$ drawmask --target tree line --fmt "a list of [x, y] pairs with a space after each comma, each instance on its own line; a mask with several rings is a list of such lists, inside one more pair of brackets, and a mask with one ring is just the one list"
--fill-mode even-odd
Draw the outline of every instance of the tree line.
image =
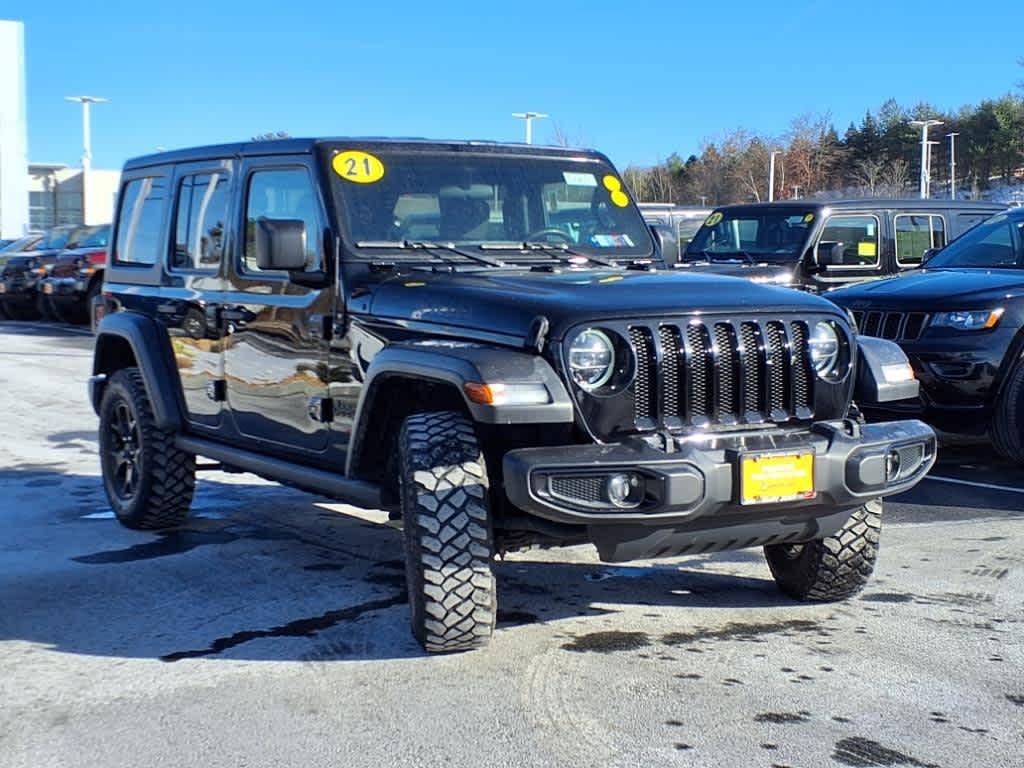
[[830, 115], [807, 115], [794, 119], [783, 136], [768, 136], [738, 129], [703, 143], [698, 153], [685, 158], [675, 153], [652, 167], [628, 167], [623, 174], [638, 201], [654, 201], [707, 206], [768, 200], [770, 154], [776, 151], [775, 199], [814, 197], [896, 197], [917, 194], [921, 163], [921, 130], [911, 124], [913, 120], [941, 120], [943, 125], [931, 128], [931, 192], [934, 197], [949, 196], [951, 133], [955, 133], [956, 196], [977, 199], [1000, 183], [1010, 184], [1024, 175], [1024, 98], [1011, 94], [947, 113], [925, 102], [908, 109], [889, 99], [875, 113], [869, 110], [858, 124], [852, 122], [842, 135], [837, 132]]

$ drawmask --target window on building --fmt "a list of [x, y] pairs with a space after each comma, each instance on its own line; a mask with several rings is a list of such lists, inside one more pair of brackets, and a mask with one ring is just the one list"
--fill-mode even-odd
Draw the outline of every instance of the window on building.
[[255, 245], [256, 221], [260, 218], [302, 220], [306, 229], [306, 269], [317, 269], [321, 262], [320, 249], [322, 238], [316, 203], [315, 191], [308, 173], [304, 168], [255, 171], [249, 178], [247, 195], [246, 224], [246, 240], [243, 261], [244, 271], [254, 273], [264, 272], [257, 267]]
[[879, 223], [877, 217], [870, 215], [836, 215], [828, 218], [819, 241], [819, 246], [823, 243], [842, 243], [842, 260], [838, 267], [855, 268], [876, 267], [879, 263]]
[[121, 263], [151, 265], [158, 261], [162, 247], [162, 230], [164, 203], [166, 196], [166, 180], [161, 176], [130, 180], [123, 189], [118, 219], [116, 247], [114, 260]]
[[905, 215], [900, 214], [894, 217], [896, 253], [897, 261], [901, 266], [915, 266], [920, 265], [924, 252], [932, 248], [942, 248], [945, 244], [945, 223], [942, 216], [921, 214]]
[[184, 176], [178, 190], [175, 227], [175, 242], [171, 257], [171, 267], [179, 269], [215, 270], [220, 263], [223, 253], [228, 204], [228, 180], [225, 174], [217, 172]]

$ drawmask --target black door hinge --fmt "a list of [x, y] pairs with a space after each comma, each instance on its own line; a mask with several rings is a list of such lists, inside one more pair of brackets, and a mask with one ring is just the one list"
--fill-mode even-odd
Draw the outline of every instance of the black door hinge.
[[208, 398], [216, 402], [222, 402], [226, 401], [226, 381], [218, 379], [207, 382], [206, 389], [206, 393]]
[[329, 423], [334, 421], [334, 408], [333, 399], [329, 397], [318, 397], [311, 398], [309, 403], [308, 412], [311, 419], [323, 423]]

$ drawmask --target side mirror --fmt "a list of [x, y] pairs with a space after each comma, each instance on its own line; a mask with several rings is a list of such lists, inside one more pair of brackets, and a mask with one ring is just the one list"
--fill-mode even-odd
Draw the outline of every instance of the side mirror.
[[831, 241], [823, 241], [818, 244], [816, 261], [818, 266], [824, 269], [834, 266], [841, 265], [843, 261], [844, 243]]
[[661, 230], [655, 225], [648, 225], [648, 228], [660, 252], [664, 258], [664, 239]]
[[275, 219], [261, 217], [256, 220], [255, 245], [257, 266], [262, 270], [299, 271], [304, 269], [306, 260], [306, 240], [307, 236], [305, 224], [302, 220], [290, 219]]

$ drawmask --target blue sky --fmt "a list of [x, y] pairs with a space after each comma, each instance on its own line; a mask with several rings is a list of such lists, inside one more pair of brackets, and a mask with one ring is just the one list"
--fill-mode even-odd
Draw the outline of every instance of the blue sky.
[[[649, 164], [675, 151], [685, 156], [697, 150], [702, 140], [739, 127], [770, 134], [781, 133], [796, 114], [830, 111], [839, 130], [891, 96], [908, 105], [924, 100], [949, 108], [1008, 93], [1024, 75], [1017, 61], [1023, 54], [1024, 8], [1013, 2], [984, 13], [964, 2], [902, 0], [849, 2], [623, 2], [563, 0], [500, 2], [358, 2], [311, 0], [301, 3], [180, 0], [171, 4], [7, 0], [0, 14], [26, 22], [30, 160], [76, 164], [80, 155], [80, 107], [63, 100], [64, 95], [86, 93], [111, 99], [93, 110], [94, 167], [118, 167], [126, 157], [166, 148], [244, 139], [261, 132], [283, 129], [293, 135], [385, 135], [522, 140], [523, 125], [509, 114], [521, 110], [547, 111], [566, 133], [608, 153], [617, 165]], [[551, 120], [535, 123], [535, 141], [551, 138]]]

